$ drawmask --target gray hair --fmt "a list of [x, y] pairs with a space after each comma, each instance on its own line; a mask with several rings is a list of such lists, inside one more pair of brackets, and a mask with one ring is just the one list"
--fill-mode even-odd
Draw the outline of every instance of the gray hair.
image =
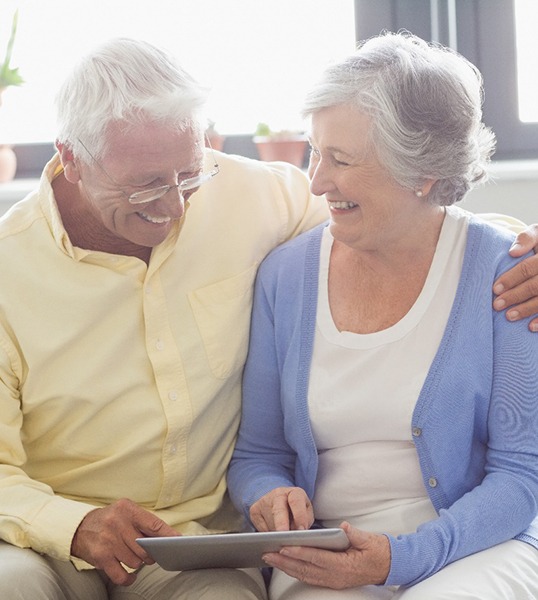
[[477, 68], [462, 56], [448, 48], [425, 41], [407, 32], [384, 33], [359, 44], [357, 51], [340, 62], [327, 68], [321, 80], [307, 95], [302, 115], [307, 117], [324, 108], [345, 104], [350, 104], [373, 118], [369, 141], [379, 160], [397, 182], [405, 188], [417, 190], [429, 179], [437, 179], [428, 196], [429, 201], [441, 205], [449, 205], [462, 199], [468, 190], [478, 183], [487, 179], [487, 168], [495, 146], [495, 135], [481, 122], [483, 97], [482, 78]]
[[204, 130], [203, 110], [209, 91], [197, 82], [163, 51], [146, 42], [122, 38], [118, 38], [103, 44], [81, 60], [61, 87], [56, 99], [58, 118], [58, 141], [68, 146], [77, 155], [87, 163], [80, 140], [96, 158], [101, 157], [106, 149], [106, 129], [113, 123], [120, 123], [127, 128], [151, 121], [162, 123], [181, 131], [190, 128]]

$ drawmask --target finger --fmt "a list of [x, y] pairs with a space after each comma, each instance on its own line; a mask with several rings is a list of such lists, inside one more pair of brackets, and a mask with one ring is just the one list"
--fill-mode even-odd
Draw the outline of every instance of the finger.
[[289, 493], [288, 498], [289, 510], [291, 514], [294, 529], [308, 529], [311, 525], [313, 521], [313, 511], [311, 503], [305, 492], [300, 489], [294, 489]]
[[141, 535], [147, 537], [174, 537], [182, 534], [170, 526], [164, 521], [153, 514], [141, 508], [140, 511], [135, 514], [133, 520], [133, 524]]
[[535, 317], [538, 313], [538, 297], [535, 296], [528, 300], [529, 296], [527, 293], [523, 294], [515, 290], [512, 292], [507, 294], [506, 300], [503, 294], [503, 296], [494, 300], [493, 306], [496, 311], [506, 310], [506, 318], [510, 321], [515, 321], [529, 317]]
[[[507, 310], [506, 314], [506, 318], [510, 321], [517, 321], [532, 316], [536, 316], [538, 312], [538, 297], [528, 301], [514, 306]], [[535, 331], [532, 328], [531, 331]]]
[[[139, 562], [138, 566], [134, 566], [129, 563], [124, 563], [137, 569], [144, 564], [154, 564], [154, 560], [147, 553], [135, 540], [139, 537], [175, 537], [183, 535], [167, 524], [150, 513], [147, 513], [142, 517], [141, 522], [137, 521], [139, 529], [134, 531], [134, 535], [124, 540], [126, 544], [132, 552], [138, 558]], [[149, 519], [148, 514], [152, 516]]]
[[282, 570], [290, 576], [306, 584], [336, 589], [343, 586], [340, 580], [340, 572], [332, 567], [336, 565], [329, 560], [321, 558], [316, 554], [325, 555], [330, 558], [332, 553], [327, 551], [314, 550], [304, 547], [287, 547], [282, 549], [279, 553], [269, 553], [263, 557], [264, 561], [270, 566]]
[[[525, 284], [519, 291], [520, 295], [525, 293], [525, 285], [528, 283], [532, 283], [538, 274], [538, 254], [525, 259], [503, 274], [496, 280], [493, 286], [493, 291], [496, 295], [504, 297], [506, 293], [512, 291], [522, 284]], [[525, 300], [534, 294], [523, 295], [518, 299]], [[538, 291], [538, 286], [534, 283], [534, 292]]]
[[136, 573], [132, 572], [128, 572], [121, 564], [119, 561], [111, 561], [102, 569], [114, 584], [122, 586], [128, 586], [132, 584], [136, 579]]
[[519, 234], [516, 238], [510, 249], [510, 254], [515, 257], [520, 257], [534, 249], [536, 252], [538, 249], [538, 225], [532, 225]]
[[271, 530], [272, 523], [268, 523], [265, 513], [267, 510], [270, 515], [270, 510], [266, 506], [265, 500], [259, 500], [251, 506], [249, 513], [250, 519], [252, 523], [257, 530], [261, 532], [266, 532]]
[[276, 497], [273, 504], [272, 511], [274, 530], [279, 531], [288, 531], [290, 528], [290, 509], [288, 501], [288, 494], [284, 494]]

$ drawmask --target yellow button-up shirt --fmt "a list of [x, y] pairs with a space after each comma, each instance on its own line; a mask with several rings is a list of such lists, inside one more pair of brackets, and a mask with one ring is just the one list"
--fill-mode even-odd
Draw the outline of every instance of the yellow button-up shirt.
[[54, 201], [51, 181], [59, 165], [57, 156], [46, 166], [39, 189], [13, 208], [0, 222], [0, 538], [18, 546], [31, 548], [61, 559], [69, 559], [72, 536], [87, 512], [126, 496], [184, 532], [231, 529], [232, 520], [222, 518], [226, 470], [237, 431], [240, 412], [240, 380], [247, 350], [253, 283], [258, 264], [274, 246], [328, 218], [324, 201], [311, 197], [305, 175], [287, 164], [269, 164], [219, 154], [220, 174], [193, 195], [183, 220], [162, 244], [154, 248], [149, 265], [136, 258], [86, 250], [71, 245]]

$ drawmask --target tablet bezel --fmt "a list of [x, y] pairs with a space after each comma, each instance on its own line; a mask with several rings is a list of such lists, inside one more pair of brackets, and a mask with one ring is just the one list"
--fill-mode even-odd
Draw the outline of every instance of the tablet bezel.
[[346, 550], [350, 544], [345, 532], [338, 528], [297, 530], [296, 531], [237, 533], [189, 536], [140, 538], [135, 541], [165, 570], [174, 571], [214, 568], [242, 568], [267, 566], [262, 559], [263, 554], [270, 552], [277, 552], [285, 546], [307, 546], [337, 551]]

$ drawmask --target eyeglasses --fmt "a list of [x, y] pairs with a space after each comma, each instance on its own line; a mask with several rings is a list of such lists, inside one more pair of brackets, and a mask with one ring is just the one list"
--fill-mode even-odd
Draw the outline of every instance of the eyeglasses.
[[[196, 188], [207, 182], [219, 173], [219, 166], [217, 162], [216, 157], [208, 139], [206, 137], [206, 142], [212, 154], [214, 166], [212, 170], [207, 173], [202, 173], [198, 175], [181, 181], [174, 185], [165, 185], [129, 194], [122, 190], [121, 191], [132, 205], [147, 203], [157, 200], [165, 195], [172, 189], [177, 188], [180, 193]], [[121, 187], [108, 173], [100, 162], [91, 153], [79, 138], [79, 142], [91, 158], [108, 179], [117, 187]]]

